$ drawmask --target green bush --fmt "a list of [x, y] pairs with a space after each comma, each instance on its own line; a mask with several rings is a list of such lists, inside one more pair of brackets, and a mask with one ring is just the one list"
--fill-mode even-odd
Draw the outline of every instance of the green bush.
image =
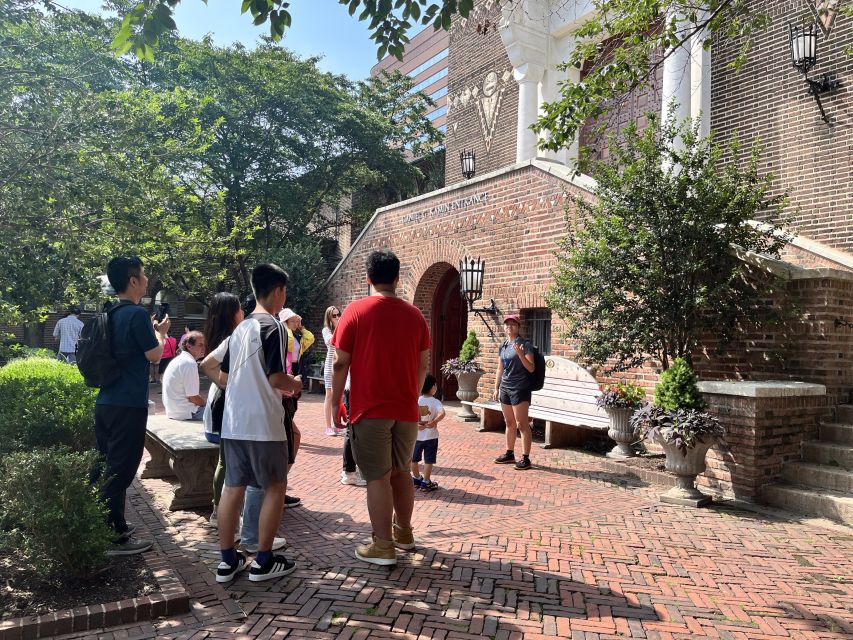
[[75, 451], [83, 451], [94, 448], [94, 405], [97, 391], [86, 386], [76, 366], [62, 363], [54, 359], [44, 358], [28, 358], [13, 361], [0, 369], [0, 456], [17, 451], [29, 451], [36, 448], [64, 445]]
[[97, 452], [76, 453], [62, 448], [52, 448], [11, 454], [0, 461], [0, 546], [10, 551], [43, 575], [68, 575], [83, 577], [105, 564], [107, 551], [113, 543], [114, 533], [106, 523], [106, 508], [99, 499], [100, 484], [91, 485], [89, 481], [91, 468], [99, 461]]
[[480, 355], [480, 344], [474, 330], [469, 330], [466, 339], [461, 347], [458, 359], [464, 362], [472, 361]]
[[659, 383], [655, 387], [654, 405], [670, 411], [680, 409], [693, 409], [700, 410], [705, 407], [705, 403], [697, 385], [698, 379], [695, 373], [684, 358], [675, 358], [669, 369], [662, 373]]
[[7, 343], [0, 345], [0, 364], [4, 364], [12, 360], [17, 359], [31, 357], [43, 357], [50, 358], [55, 356], [54, 352], [48, 349], [31, 347], [18, 343]]

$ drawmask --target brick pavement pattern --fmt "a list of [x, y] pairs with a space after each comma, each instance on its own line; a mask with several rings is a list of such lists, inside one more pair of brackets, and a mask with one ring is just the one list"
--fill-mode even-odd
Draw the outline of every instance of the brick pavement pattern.
[[192, 594], [192, 614], [106, 630], [98, 638], [260, 638], [366, 638], [535, 640], [544, 638], [601, 639], [609, 638], [774, 640], [785, 638], [850, 638], [853, 634], [853, 531], [746, 512], [724, 504], [702, 511], [661, 505], [655, 500], [659, 490], [604, 471], [598, 459], [566, 450], [533, 450], [534, 469], [525, 473], [490, 462], [503, 448], [503, 434], [475, 432], [473, 426], [449, 419], [442, 423], [438, 464], [434, 476], [442, 488], [434, 493], [416, 495], [415, 526], [420, 548], [400, 555], [396, 568], [371, 567], [353, 557], [353, 546], [370, 535], [363, 489], [339, 484], [342, 439], [322, 436], [322, 399], [314, 395], [302, 401], [297, 419], [305, 439], [292, 475], [291, 493], [301, 496], [304, 506], [286, 511], [280, 530], [288, 539], [288, 555], [299, 564], [296, 572], [278, 581], [251, 584], [245, 574], [223, 589], [212, 576], [218, 557], [215, 532], [206, 525], [206, 513], [164, 511], [167, 484], [161, 480], [138, 481], [130, 500], [137, 519], [156, 539], [156, 550], [170, 559]]

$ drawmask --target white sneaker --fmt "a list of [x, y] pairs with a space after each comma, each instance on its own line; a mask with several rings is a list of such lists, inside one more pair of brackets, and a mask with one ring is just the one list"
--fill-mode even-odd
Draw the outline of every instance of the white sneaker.
[[332, 426], [327, 426], [325, 429], [325, 435], [328, 436], [333, 436], [337, 435], [335, 428]]
[[[283, 537], [275, 537], [272, 546], [271, 551], [275, 551], [283, 548], [286, 544], [286, 539]], [[258, 544], [245, 544], [241, 547], [249, 553], [254, 554], [258, 552]]]
[[211, 528], [218, 529], [217, 511], [218, 510], [214, 509], [208, 521], [208, 523]]
[[366, 486], [367, 482], [363, 479], [358, 471], [354, 472], [350, 472], [342, 471], [341, 478], [341, 484], [345, 485], [362, 486]]

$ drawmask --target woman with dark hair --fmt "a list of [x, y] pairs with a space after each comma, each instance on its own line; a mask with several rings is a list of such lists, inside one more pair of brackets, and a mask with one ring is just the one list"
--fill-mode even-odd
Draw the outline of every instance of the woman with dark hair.
[[[228, 338], [244, 317], [239, 298], [233, 294], [221, 291], [215, 295], [211, 305], [204, 331], [206, 350], [206, 356], [200, 366], [203, 372], [209, 377], [216, 387], [215, 392], [208, 393], [208, 400], [203, 419], [206, 439], [214, 443], [219, 443], [224, 405], [224, 381], [221, 375], [220, 364], [223, 360], [228, 347]], [[225, 475], [225, 465], [221, 448], [214, 476], [214, 493], [213, 510], [210, 520], [212, 526], [216, 526], [217, 510]]]

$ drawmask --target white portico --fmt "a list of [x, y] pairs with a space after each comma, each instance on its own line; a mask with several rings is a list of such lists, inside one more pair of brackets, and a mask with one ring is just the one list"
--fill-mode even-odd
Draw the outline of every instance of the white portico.
[[[543, 103], [558, 100], [560, 83], [566, 81], [580, 82], [580, 70], [559, 71], [558, 66], [568, 58], [575, 46], [574, 30], [593, 15], [594, 5], [591, 0], [519, 0], [503, 5], [500, 35], [513, 68], [513, 75], [519, 86], [516, 157], [517, 163], [542, 156], [568, 165], [579, 157], [577, 140], [571, 147], [557, 152], [539, 152], [537, 135], [529, 128], [540, 116]], [[710, 129], [711, 93], [710, 89], [711, 67], [710, 51], [703, 46], [704, 34], [698, 33], [686, 39], [684, 44], [671, 51], [664, 61], [662, 95], [662, 110], [664, 115], [674, 103], [677, 119], [700, 118], [700, 132], [706, 136]], [[680, 22], [679, 31], [689, 35], [694, 29], [685, 22]]]

